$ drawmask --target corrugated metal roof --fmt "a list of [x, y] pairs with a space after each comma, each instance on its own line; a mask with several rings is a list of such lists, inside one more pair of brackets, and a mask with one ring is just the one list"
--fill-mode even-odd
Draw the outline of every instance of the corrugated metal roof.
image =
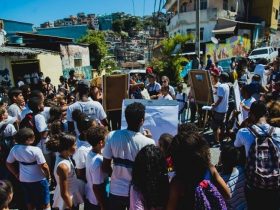
[[0, 47], [0, 54], [17, 55], [35, 55], [43, 53], [44, 54], [49, 53], [54, 54], [58, 54], [57, 52], [49, 51], [41, 49], [34, 48], [20, 47], [4, 46], [5, 47]]

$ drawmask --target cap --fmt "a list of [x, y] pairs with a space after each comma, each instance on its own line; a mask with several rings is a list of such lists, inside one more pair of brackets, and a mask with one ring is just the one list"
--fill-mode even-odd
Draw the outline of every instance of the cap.
[[146, 74], [152, 74], [153, 72], [153, 68], [151, 67], [147, 67], [146, 70]]
[[211, 68], [213, 67], [210, 68], [210, 73], [215, 76], [220, 76], [221, 74], [220, 70], [216, 67]]
[[78, 82], [78, 87], [81, 87], [90, 88], [90, 82], [87, 80], [81, 80], [79, 81]]

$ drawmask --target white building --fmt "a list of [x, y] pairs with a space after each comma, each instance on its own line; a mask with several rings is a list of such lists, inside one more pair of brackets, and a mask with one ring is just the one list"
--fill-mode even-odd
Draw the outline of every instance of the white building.
[[[167, 24], [167, 29], [169, 36], [173, 36], [177, 34], [193, 34], [195, 38], [196, 26], [196, 5], [195, 7], [196, 0], [166, 0], [165, 8], [170, 17]], [[201, 41], [205, 42], [210, 40], [212, 36], [212, 31], [215, 27], [218, 18], [222, 18], [235, 19], [236, 13], [236, 0], [200, 0], [200, 33]]]

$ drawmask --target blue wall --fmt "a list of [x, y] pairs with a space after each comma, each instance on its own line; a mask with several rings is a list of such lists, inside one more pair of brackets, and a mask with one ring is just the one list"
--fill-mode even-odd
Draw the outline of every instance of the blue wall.
[[37, 33], [43, 35], [57, 36], [60, 37], [71, 38], [76, 40], [80, 38], [85, 35], [86, 35], [88, 28], [88, 26], [86, 25], [77, 25], [75, 26], [66, 26], [50, 28], [39, 28], [37, 29]]
[[9, 20], [3, 20], [4, 24], [4, 29], [8, 34], [9, 35], [14, 34], [16, 32], [33, 32], [33, 24], [20, 22]]

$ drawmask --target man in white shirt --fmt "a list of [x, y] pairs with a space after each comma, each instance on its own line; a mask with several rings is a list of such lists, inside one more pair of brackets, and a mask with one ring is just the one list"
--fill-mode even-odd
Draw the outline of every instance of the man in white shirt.
[[105, 126], [108, 126], [107, 117], [107, 116], [101, 104], [100, 103], [89, 99], [90, 85], [89, 81], [85, 80], [81, 80], [78, 82], [78, 86], [77, 88], [80, 100], [71, 105], [67, 108], [67, 113], [68, 129], [70, 132], [74, 132], [74, 122], [72, 118], [72, 112], [77, 109], [81, 111], [86, 114], [89, 119], [95, 120]]
[[266, 84], [267, 86], [267, 77], [268, 71], [265, 70], [267, 64], [267, 60], [265, 59], [260, 59], [260, 60], [256, 66], [254, 70], [254, 74], [258, 74], [261, 78], [261, 85], [265, 86]]
[[212, 105], [213, 115], [212, 122], [212, 126], [211, 126], [213, 130], [215, 139], [215, 144], [219, 145], [220, 139], [220, 135], [222, 136], [224, 131], [224, 127], [225, 117], [228, 109], [229, 97], [229, 90], [230, 92], [229, 86], [227, 83], [229, 80], [229, 75], [225, 72], [223, 72], [220, 77], [220, 81], [221, 83], [218, 87], [217, 92], [218, 100], [213, 104]]
[[[147, 145], [155, 144], [154, 140], [145, 136], [141, 133], [139, 131], [144, 122], [145, 114], [145, 107], [140, 103], [134, 103], [129, 105], [128, 105], [125, 111], [125, 115], [128, 126], [127, 129], [114, 131], [110, 132], [107, 138], [103, 153], [104, 158], [102, 166], [103, 171], [111, 175], [111, 182], [109, 202], [109, 210], [124, 210], [129, 207], [129, 192], [130, 184], [132, 177], [132, 167], [136, 156], [141, 149]], [[110, 167], [113, 159], [113, 169]], [[151, 136], [148, 132], [144, 134]]]
[[158, 99], [158, 95], [159, 95], [161, 89], [161, 85], [157, 82], [156, 81], [156, 75], [154, 74], [148, 74], [147, 77], [148, 77], [149, 83], [146, 88], [149, 94], [151, 99]]

